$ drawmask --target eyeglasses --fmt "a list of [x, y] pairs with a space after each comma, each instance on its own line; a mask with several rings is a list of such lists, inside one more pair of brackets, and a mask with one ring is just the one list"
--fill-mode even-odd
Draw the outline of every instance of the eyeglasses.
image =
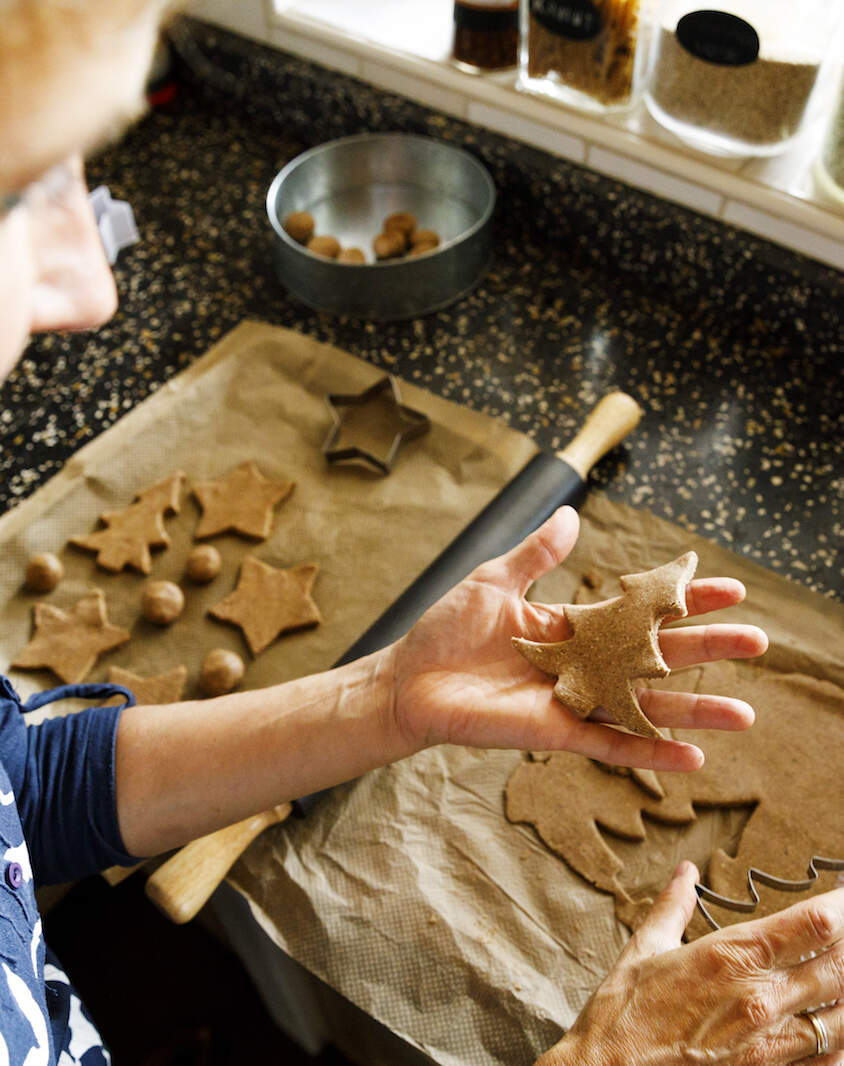
[[31, 182], [19, 191], [0, 193], [0, 223], [15, 209], [23, 204], [30, 205], [59, 202], [77, 179], [76, 170], [70, 160], [65, 160], [49, 169], [45, 174]]

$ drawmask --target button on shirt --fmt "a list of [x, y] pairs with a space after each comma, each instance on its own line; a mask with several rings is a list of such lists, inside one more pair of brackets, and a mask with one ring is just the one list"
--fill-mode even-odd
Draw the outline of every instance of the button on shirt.
[[0, 884], [0, 1064], [12, 1066], [97, 1066], [110, 1062], [95, 1029], [60, 967], [45, 949], [34, 886], [72, 880], [116, 864], [130, 864], [137, 860], [124, 849], [117, 820], [114, 779], [114, 744], [122, 706], [100, 707], [26, 726], [25, 711], [73, 694], [103, 700], [119, 692], [134, 702], [126, 690], [104, 685], [67, 686], [35, 696], [24, 706], [8, 680], [0, 675], [0, 861], [3, 875]]

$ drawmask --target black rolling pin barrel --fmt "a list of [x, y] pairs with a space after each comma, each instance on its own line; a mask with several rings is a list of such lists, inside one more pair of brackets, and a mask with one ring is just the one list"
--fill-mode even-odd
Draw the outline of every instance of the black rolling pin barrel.
[[[514, 547], [533, 531], [559, 507], [568, 504], [577, 508], [584, 500], [589, 469], [636, 426], [641, 416], [641, 408], [628, 394], [618, 391], [603, 396], [573, 441], [558, 454], [539, 452], [527, 464], [415, 580], [334, 665], [340, 666], [378, 650], [403, 636], [427, 609], [480, 564]], [[294, 813], [301, 817], [311, 809], [324, 793], [318, 792], [293, 802]]]

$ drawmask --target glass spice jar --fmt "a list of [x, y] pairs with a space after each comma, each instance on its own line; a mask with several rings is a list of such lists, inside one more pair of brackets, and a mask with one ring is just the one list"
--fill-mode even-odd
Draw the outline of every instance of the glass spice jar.
[[842, 76], [836, 104], [833, 109], [832, 120], [827, 130], [822, 150], [815, 166], [815, 173], [818, 184], [826, 196], [844, 206], [844, 76]]
[[653, 25], [653, 59], [644, 102], [655, 119], [686, 142], [709, 153], [727, 156], [765, 156], [782, 152], [799, 132], [837, 21], [838, 5], [822, 0], [802, 0], [797, 13], [793, 0], [731, 0], [715, 10], [687, 0], [664, 0], [656, 12]]
[[518, 0], [456, 0], [454, 7], [454, 28], [452, 58], [458, 67], [472, 73], [480, 73], [511, 68], [516, 65], [518, 53]]
[[622, 111], [638, 102], [644, 73], [644, 48], [640, 47], [640, 0], [521, 0], [521, 43], [519, 67], [519, 88], [551, 96], [573, 106], [596, 112]]

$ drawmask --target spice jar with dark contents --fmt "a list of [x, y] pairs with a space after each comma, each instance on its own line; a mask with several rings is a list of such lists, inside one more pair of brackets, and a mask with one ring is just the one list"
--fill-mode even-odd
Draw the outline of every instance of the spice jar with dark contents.
[[518, 0], [456, 0], [454, 7], [454, 29], [452, 55], [454, 62], [463, 69], [473, 73], [479, 73], [516, 67], [518, 52]]
[[640, 31], [640, 0], [521, 0], [521, 45], [519, 67], [519, 88], [550, 96], [570, 105], [593, 111], [604, 112], [624, 110], [634, 105], [639, 99], [645, 64]]
[[738, 0], [715, 10], [682, 0], [670, 0], [658, 10], [653, 28], [654, 57], [645, 99], [652, 116], [687, 143], [713, 154], [742, 156], [775, 154], [784, 150], [800, 130], [838, 18], [839, 5], [823, 0], [806, 0], [798, 6], [790, 0]]

